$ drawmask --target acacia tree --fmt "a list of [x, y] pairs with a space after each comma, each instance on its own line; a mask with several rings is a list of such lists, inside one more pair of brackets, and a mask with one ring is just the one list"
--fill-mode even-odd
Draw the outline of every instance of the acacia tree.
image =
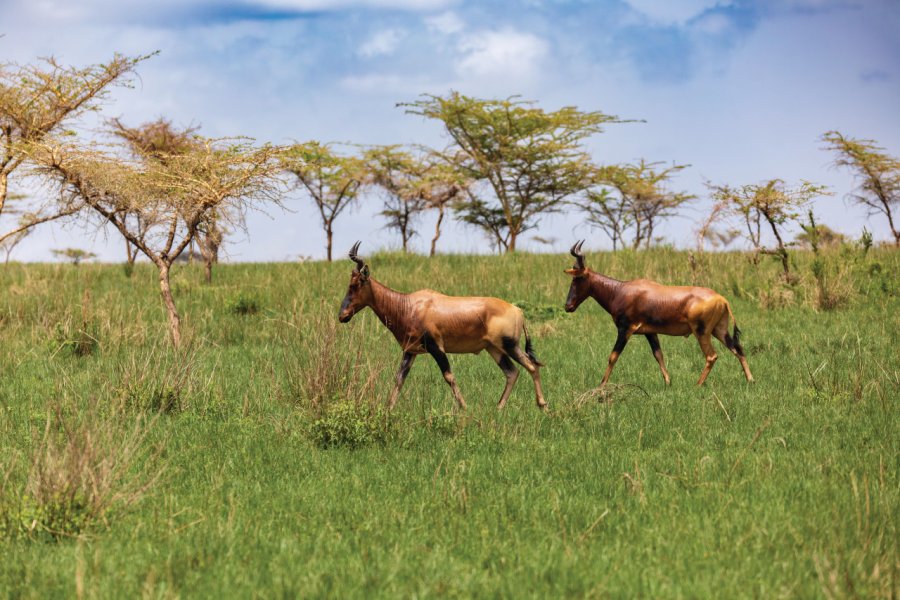
[[428, 167], [410, 152], [402, 149], [400, 145], [386, 145], [368, 148], [363, 154], [367, 172], [367, 181], [383, 190], [384, 194], [384, 208], [379, 214], [387, 219], [386, 227], [397, 230], [400, 234], [403, 252], [408, 252], [408, 241], [417, 233], [414, 227], [414, 219], [428, 207], [416, 184]]
[[576, 204], [586, 215], [587, 222], [590, 226], [601, 230], [611, 239], [613, 247], [613, 252], [617, 250], [620, 243], [624, 243], [624, 237], [626, 230], [632, 226], [632, 214], [621, 195], [614, 195], [608, 187], [586, 189], [584, 196]]
[[[168, 119], [160, 118], [136, 127], [128, 127], [118, 119], [112, 119], [108, 121], [112, 134], [125, 142], [133, 158], [143, 161], [158, 161], [164, 163], [173, 156], [185, 154], [199, 148], [203, 143], [197, 135], [198, 127], [176, 128]], [[212, 283], [212, 266], [218, 262], [219, 250], [223, 242], [226, 231], [219, 213], [220, 208], [208, 212], [197, 229], [195, 239], [204, 262], [204, 272], [206, 283]], [[148, 224], [143, 220], [140, 210], [125, 217], [133, 221], [133, 225], [130, 229], [140, 237], [145, 237]], [[126, 249], [129, 273], [139, 253], [138, 249], [126, 240]]]
[[[281, 189], [277, 177], [281, 167], [276, 159], [280, 149], [270, 146], [255, 147], [245, 140], [218, 140], [199, 138], [197, 146], [183, 153], [169, 156], [166, 161], [141, 161], [98, 147], [55, 142], [34, 145], [30, 152], [38, 173], [57, 185], [62, 195], [80, 198], [87, 213], [111, 225], [157, 267], [161, 294], [167, 312], [171, 342], [177, 349], [181, 342], [180, 318], [170, 286], [170, 271], [176, 259], [192, 242], [212, 211], [219, 215], [230, 215], [240, 227], [245, 210], [259, 203], [280, 201]], [[128, 217], [139, 214], [145, 228], [142, 236], [134, 228], [134, 220]]]
[[[10, 178], [27, 160], [27, 146], [64, 131], [73, 120], [89, 111], [96, 110], [112, 86], [129, 84], [137, 64], [148, 57], [133, 58], [115, 55], [110, 62], [81, 68], [64, 66], [51, 57], [33, 65], [0, 64], [0, 220], [4, 216], [10, 196], [9, 188]], [[60, 202], [53, 198], [21, 210], [17, 223], [10, 230], [0, 234], [0, 245], [21, 240], [29, 229], [40, 224], [73, 215], [81, 209], [80, 204]]]
[[853, 201], [867, 208], [869, 215], [882, 214], [886, 217], [896, 246], [900, 246], [900, 228], [895, 220], [895, 211], [900, 202], [900, 159], [888, 154], [873, 140], [848, 138], [836, 130], [824, 133], [822, 140], [827, 143], [826, 149], [836, 153], [835, 166], [850, 168], [860, 182], [856, 193], [849, 196]]
[[[515, 251], [518, 238], [524, 232], [536, 226], [542, 215], [559, 210], [564, 199], [588, 187], [591, 172], [590, 159], [582, 144], [585, 138], [602, 131], [601, 125], [608, 122], [619, 122], [618, 118], [599, 112], [583, 112], [574, 107], [566, 107], [550, 113], [516, 97], [499, 100], [477, 99], [453, 92], [446, 96], [426, 95], [416, 102], [399, 104], [409, 112], [440, 121], [465, 159], [462, 163], [463, 172], [471, 180], [486, 181], [493, 193], [493, 202], [474, 198], [459, 207], [463, 221], [477, 226], [496, 238], [499, 246], [510, 252]], [[497, 230], [496, 216], [502, 212], [504, 223], [502, 230]]]
[[460, 203], [468, 193], [473, 183], [464, 173], [460, 166], [460, 162], [463, 157], [459, 154], [446, 153], [442, 154], [437, 152], [429, 151], [421, 172], [411, 173], [411, 184], [414, 188], [414, 192], [422, 201], [427, 209], [437, 211], [434, 236], [431, 241], [429, 257], [435, 256], [437, 243], [441, 235], [441, 229], [447, 206]]
[[[711, 186], [713, 199], [724, 207], [721, 214], [735, 216], [742, 220], [746, 230], [746, 237], [751, 243], [755, 252], [776, 256], [781, 262], [786, 281], [791, 279], [787, 246], [784, 240], [785, 235], [784, 228], [790, 221], [796, 221], [813, 198], [829, 194], [826, 187], [804, 181], [797, 187], [789, 187], [781, 179], [773, 179], [764, 184], [745, 185], [738, 188], [727, 186]], [[764, 224], [769, 226], [777, 245], [773, 248], [765, 247], [762, 242]]]
[[78, 266], [82, 262], [86, 260], [90, 260], [97, 257], [96, 253], [77, 248], [67, 248], [63, 249], [57, 249], [51, 250], [52, 254], [55, 256], [69, 260], [74, 266]]
[[326, 252], [328, 261], [332, 261], [333, 233], [334, 222], [339, 215], [356, 202], [360, 190], [367, 176], [364, 162], [356, 157], [342, 156], [333, 151], [331, 145], [314, 141], [289, 146], [280, 157], [284, 170], [294, 175], [316, 205], [320, 215], [321, 223], [326, 235]]
[[661, 220], [675, 215], [681, 206], [696, 197], [687, 193], [670, 191], [667, 185], [672, 176], [688, 166], [674, 164], [669, 168], [657, 169], [659, 162], [649, 163], [642, 159], [639, 163], [598, 167], [594, 168], [591, 179], [592, 186], [573, 203], [586, 213], [589, 224], [604, 231], [612, 241], [614, 251], [625, 239], [626, 233], [630, 231], [632, 235], [631, 248], [649, 247], [653, 241], [655, 230]]

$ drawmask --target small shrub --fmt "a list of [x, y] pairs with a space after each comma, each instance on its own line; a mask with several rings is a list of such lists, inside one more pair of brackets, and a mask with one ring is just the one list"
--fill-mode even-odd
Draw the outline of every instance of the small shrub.
[[182, 411], [182, 406], [181, 399], [179, 390], [169, 387], [155, 387], [135, 386], [127, 391], [125, 399], [126, 405], [134, 409], [165, 413], [167, 414]]
[[54, 333], [49, 345], [52, 353], [57, 354], [65, 354], [77, 357], [84, 357], [92, 355], [98, 347], [97, 332], [96, 327], [85, 322], [82, 327], [76, 329], [68, 322], [58, 322], [54, 328]]
[[118, 364], [120, 382], [117, 387], [121, 408], [129, 410], [169, 414], [185, 410], [190, 390], [191, 376], [193, 369], [193, 360], [185, 357], [192, 356], [188, 353], [173, 355], [166, 350], [152, 351], [142, 358], [134, 357], [128, 362], [123, 362]]
[[0, 487], [0, 535], [5, 538], [20, 537], [51, 540], [79, 535], [96, 523], [103, 522], [141, 500], [158, 480], [162, 470], [156, 466], [156, 453], [149, 450], [146, 439], [154, 421], [136, 419], [130, 426], [117, 419], [103, 418], [92, 406], [77, 423], [74, 415], [65, 415], [61, 404], [53, 403], [43, 434], [33, 450], [28, 471], [18, 485], [12, 483], [9, 468]]
[[385, 443], [390, 438], [392, 431], [392, 423], [386, 409], [345, 399], [340, 399], [333, 403], [329, 403], [321, 412], [321, 416], [313, 422], [310, 428], [311, 438], [316, 445], [324, 449], [336, 447], [356, 448], [376, 443]]
[[354, 448], [374, 443], [384, 443], [392, 435], [393, 425], [383, 404], [387, 397], [378, 397], [376, 385], [380, 375], [386, 367], [383, 355], [375, 355], [374, 362], [365, 353], [363, 344], [358, 330], [339, 330], [335, 319], [328, 319], [316, 328], [303, 328], [304, 336], [299, 345], [293, 341], [283, 343], [288, 398], [306, 412], [310, 425], [308, 433], [313, 443], [322, 448], [341, 446]]
[[866, 257], [870, 249], [872, 248], [874, 240], [872, 233], [866, 228], [864, 227], [859, 241], [859, 245], [861, 249], [863, 257]]
[[424, 422], [424, 427], [429, 431], [441, 437], [452, 437], [456, 435], [460, 428], [455, 414], [448, 412], [437, 413], [429, 412]]
[[97, 348], [99, 334], [98, 329], [91, 315], [92, 309], [91, 295], [89, 290], [85, 289], [82, 299], [81, 314], [81, 328], [75, 328], [70, 321], [56, 323], [53, 337], [51, 341], [51, 352], [56, 353], [62, 352], [78, 357], [91, 356]]
[[768, 288], [760, 290], [759, 295], [759, 303], [761, 308], [771, 310], [775, 310], [792, 306], [796, 303], [795, 292], [790, 288], [783, 284], [776, 283]]
[[233, 314], [243, 316], [248, 316], [257, 314], [260, 310], [260, 305], [257, 299], [250, 297], [240, 295], [230, 301], [228, 305], [228, 310]]

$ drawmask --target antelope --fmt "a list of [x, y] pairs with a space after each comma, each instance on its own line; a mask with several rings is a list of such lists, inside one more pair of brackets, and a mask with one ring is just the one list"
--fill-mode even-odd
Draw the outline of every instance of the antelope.
[[[466, 403], [457, 386], [447, 357], [448, 353], [458, 354], [488, 352], [506, 376], [506, 385], [498, 403], [499, 410], [504, 407], [520, 372], [513, 361], [525, 368], [533, 378], [538, 408], [546, 409], [539, 372], [542, 363], [537, 359], [527, 332], [522, 311], [517, 307], [497, 298], [447, 296], [433, 290], [425, 289], [406, 294], [392, 290], [371, 277], [369, 267], [357, 254], [361, 242], [357, 242], [349, 252], [349, 258], [357, 264], [352, 272], [348, 289], [339, 313], [339, 321], [346, 324], [359, 311], [369, 306], [394, 336], [403, 352], [388, 406], [393, 409], [416, 355], [427, 353], [434, 358], [460, 409], [466, 410]], [[519, 347], [519, 339], [525, 334], [525, 351]]]
[[[710, 341], [713, 336], [737, 357], [748, 382], [754, 381], [740, 342], [740, 332], [728, 301], [712, 289], [690, 286], [665, 286], [649, 280], [618, 281], [595, 272], [585, 266], [585, 257], [581, 250], [584, 240], [574, 244], [570, 251], [575, 260], [573, 268], [564, 271], [573, 278], [564, 308], [568, 312], [574, 312], [587, 297], [593, 297], [611, 316], [617, 328], [617, 338], [608, 360], [608, 365], [600, 385], [602, 387], [607, 383], [619, 356], [633, 334], [645, 335], [667, 386], [671, 383], [658, 338], [659, 334], [677, 336], [695, 336], [706, 358], [706, 364], [696, 385], [704, 384], [718, 357]], [[733, 335], [728, 334], [729, 317], [734, 324]]]

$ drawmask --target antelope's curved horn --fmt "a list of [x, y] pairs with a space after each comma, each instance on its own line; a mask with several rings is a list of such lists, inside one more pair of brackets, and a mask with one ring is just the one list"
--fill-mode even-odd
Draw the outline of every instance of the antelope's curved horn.
[[365, 262], [359, 258], [357, 254], [361, 241], [357, 241], [350, 250], [348, 254], [349, 258], [355, 262], [357, 266], [356, 269], [358, 271], [362, 271], [363, 267], [365, 266]]
[[585, 240], [580, 241], [575, 243], [570, 250], [570, 254], [576, 259], [574, 267], [576, 269], [585, 269], [585, 259], [584, 255], [581, 250]]

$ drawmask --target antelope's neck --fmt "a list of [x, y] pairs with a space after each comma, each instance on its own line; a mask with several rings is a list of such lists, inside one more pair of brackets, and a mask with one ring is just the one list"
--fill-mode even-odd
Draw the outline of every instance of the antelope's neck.
[[403, 333], [409, 321], [410, 305], [408, 295], [391, 289], [372, 279], [370, 283], [373, 295], [372, 309], [384, 325], [396, 335]]
[[612, 314], [613, 301], [620, 293], [622, 282], [591, 271], [590, 276], [590, 295], [608, 312]]

